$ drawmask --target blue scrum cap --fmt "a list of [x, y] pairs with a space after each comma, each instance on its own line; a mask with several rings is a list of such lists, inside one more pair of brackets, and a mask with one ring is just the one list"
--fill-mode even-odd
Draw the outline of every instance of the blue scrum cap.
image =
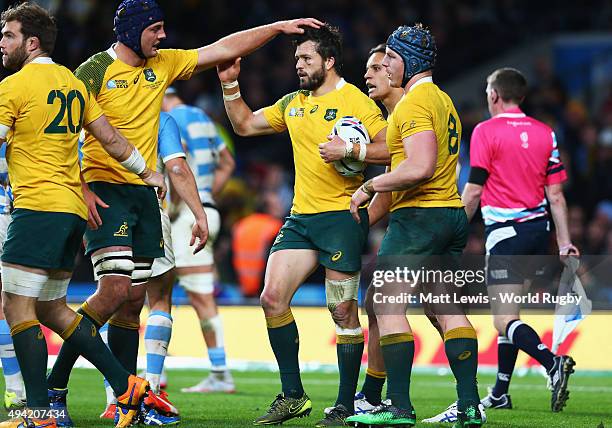
[[124, 44], [134, 51], [139, 57], [144, 58], [141, 45], [141, 36], [144, 29], [152, 24], [163, 20], [164, 16], [162, 10], [154, 0], [123, 0], [117, 8], [114, 20], [114, 31], [118, 41]]
[[416, 24], [413, 26], [400, 26], [390, 35], [387, 41], [387, 47], [393, 50], [403, 59], [404, 65], [404, 74], [401, 86], [405, 86], [410, 79], [417, 74], [434, 68], [436, 57], [436, 47], [434, 38], [432, 34], [420, 24]]

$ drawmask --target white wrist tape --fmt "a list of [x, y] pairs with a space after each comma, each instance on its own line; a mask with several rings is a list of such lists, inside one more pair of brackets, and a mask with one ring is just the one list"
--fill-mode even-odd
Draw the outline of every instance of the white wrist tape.
[[345, 141], [345, 151], [344, 158], [350, 159], [351, 158], [352, 158], [353, 145], [354, 144], [348, 141]]
[[241, 93], [239, 92], [234, 93], [236, 94], [227, 95], [223, 94], [223, 99], [226, 101], [232, 101], [237, 99], [241, 97]]
[[225, 89], [230, 89], [238, 86], [238, 82], [236, 79], [235, 81], [227, 83], [223, 82], [221, 82], [222, 88]]
[[135, 146], [132, 151], [132, 152], [128, 158], [120, 163], [129, 171], [139, 175], [146, 169], [146, 163], [144, 159]]
[[360, 149], [358, 157], [359, 162], [360, 161], [364, 161], [366, 157], [367, 147], [365, 143], [364, 142], [360, 142], [359, 145], [360, 145]]

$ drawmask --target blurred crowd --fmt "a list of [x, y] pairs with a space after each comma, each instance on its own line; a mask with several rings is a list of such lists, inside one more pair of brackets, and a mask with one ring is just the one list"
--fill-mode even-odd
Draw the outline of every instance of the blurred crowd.
[[[438, 61], [435, 73], [436, 82], [443, 88], [445, 83], [511, 48], [531, 43], [551, 34], [562, 32], [608, 31], [612, 26], [612, 1], [594, 0], [587, 7], [571, 0], [530, 2], [523, 0], [505, 0], [494, 2], [483, 0], [387, 0], [311, 0], [303, 2], [262, 0], [219, 2], [196, 0], [158, 0], [165, 10], [167, 39], [164, 47], [194, 48], [210, 43], [231, 32], [281, 19], [306, 16], [313, 16], [339, 26], [344, 36], [344, 67], [346, 80], [365, 89], [363, 77], [368, 49], [386, 40], [387, 35], [399, 25], [421, 21], [432, 30], [438, 44]], [[524, 106], [527, 113], [549, 124], [555, 129], [569, 178], [566, 189], [572, 238], [584, 254], [612, 254], [612, 85], [606, 89], [607, 95], [600, 105], [592, 106], [570, 96], [548, 62], [534, 59], [535, 80], [530, 81], [531, 91]], [[245, 139], [234, 136], [225, 116], [216, 73], [212, 70], [176, 86], [186, 102], [202, 106], [227, 132], [226, 137], [235, 150], [237, 165], [236, 173], [218, 202], [223, 220], [223, 226], [216, 250], [220, 282], [236, 283], [236, 276], [232, 264], [232, 237], [236, 223], [254, 213], [264, 213], [272, 218], [282, 219], [290, 209], [293, 190], [293, 159], [290, 141], [286, 135]], [[110, 46], [113, 41], [112, 20], [118, 1], [94, 0], [38, 0], [42, 5], [51, 9], [57, 17], [60, 31], [54, 59], [73, 69], [91, 55]], [[270, 104], [297, 87], [292, 46], [287, 38], [279, 37], [256, 53], [243, 60], [240, 79], [242, 96], [255, 109]], [[482, 105], [457, 105], [463, 125], [460, 189], [465, 182], [469, 165], [469, 137], [476, 123], [487, 118], [483, 86], [473, 90], [483, 92]], [[478, 254], [484, 251], [482, 223], [478, 220], [473, 223], [467, 251]], [[386, 226], [382, 223], [371, 231], [370, 254], [374, 253]], [[1, 7], [14, 2], [0, 0]]]

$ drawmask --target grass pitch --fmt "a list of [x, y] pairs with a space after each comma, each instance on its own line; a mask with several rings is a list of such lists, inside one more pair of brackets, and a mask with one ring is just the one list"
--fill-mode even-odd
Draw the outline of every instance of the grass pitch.
[[[562, 413], [553, 414], [550, 410], [550, 394], [545, 387], [545, 379], [535, 374], [521, 378], [515, 377], [512, 382], [511, 393], [515, 410], [489, 410], [487, 427], [550, 427], [585, 428], [612, 427], [612, 376], [602, 377], [573, 376], [570, 380], [570, 400]], [[203, 371], [181, 370], [170, 370], [169, 375], [169, 397], [180, 410], [182, 417], [181, 427], [249, 427], [253, 419], [263, 414], [280, 389], [277, 373], [265, 372], [234, 372], [238, 392], [234, 394], [182, 394], [180, 388], [193, 385], [208, 373]], [[101, 375], [93, 370], [75, 369], [70, 380], [69, 410], [77, 427], [111, 427], [113, 422], [97, 419], [106, 404]], [[411, 394], [418, 420], [431, 416], [441, 411], [455, 399], [452, 375], [437, 376], [414, 373]], [[303, 375], [305, 389], [313, 402], [313, 411], [310, 417], [286, 422], [283, 427], [312, 427], [322, 417], [324, 408], [333, 404], [336, 394], [338, 377], [337, 373], [308, 373]], [[486, 395], [486, 386], [494, 383], [494, 376], [479, 376], [481, 396]], [[447, 424], [436, 425], [417, 423], [421, 427], [451, 427]]]

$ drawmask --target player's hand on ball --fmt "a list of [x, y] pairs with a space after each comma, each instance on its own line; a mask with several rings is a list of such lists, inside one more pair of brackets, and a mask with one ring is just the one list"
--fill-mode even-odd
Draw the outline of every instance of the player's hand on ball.
[[192, 235], [190, 243], [190, 246], [193, 246], [197, 243], [196, 247], [194, 249], [193, 254], [195, 254], [202, 250], [205, 246], [208, 238], [208, 228], [207, 219], [205, 215], [202, 219], [197, 219], [192, 229]]
[[361, 219], [360, 219], [358, 211], [360, 206], [361, 206], [371, 199], [371, 195], [366, 194], [363, 190], [361, 186], [353, 195], [351, 199], [350, 206], [350, 210], [351, 214], [357, 223], [360, 223]]
[[217, 71], [219, 79], [223, 83], [228, 83], [233, 82], [237, 80], [240, 73], [240, 66], [241, 58], [239, 57], [232, 60], [217, 65]]
[[277, 23], [284, 34], [300, 34], [304, 33], [304, 29], [301, 27], [309, 27], [317, 29], [325, 25], [323, 22], [317, 19], [313, 18], [302, 18], [298, 19], [284, 21], [280, 21]]
[[319, 152], [322, 159], [327, 163], [328, 163], [342, 159], [346, 157], [346, 143], [339, 136], [335, 135], [328, 135], [329, 142], [319, 144]]

